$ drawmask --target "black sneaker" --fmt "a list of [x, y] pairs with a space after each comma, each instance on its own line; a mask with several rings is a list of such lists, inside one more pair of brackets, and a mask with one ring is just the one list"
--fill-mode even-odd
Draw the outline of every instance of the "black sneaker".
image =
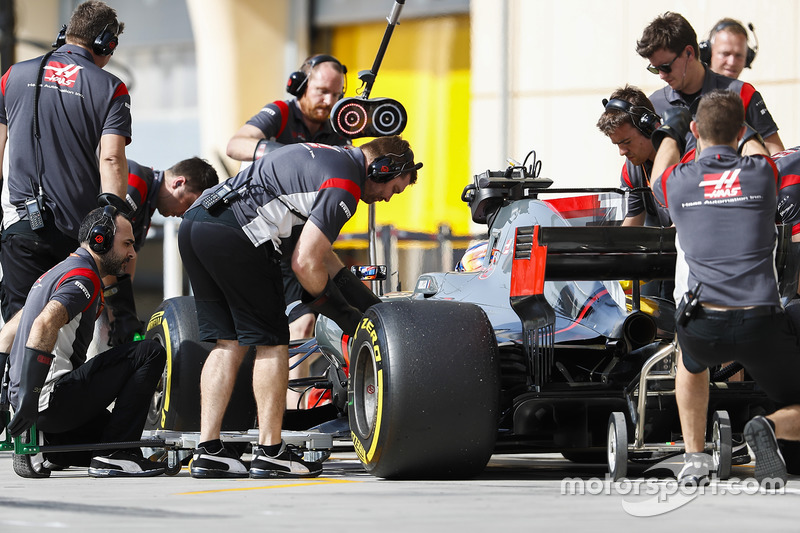
[[250, 478], [293, 477], [318, 477], [322, 471], [322, 463], [315, 461], [305, 461], [302, 456], [282, 442], [279, 453], [275, 456], [268, 456], [260, 446], [254, 446], [253, 457], [249, 472]]
[[133, 452], [125, 450], [119, 450], [107, 456], [97, 456], [92, 459], [88, 472], [91, 477], [150, 477], [159, 475], [165, 473], [167, 466], [163, 463], [151, 461]]
[[225, 448], [213, 453], [207, 451], [203, 446], [194, 450], [190, 468], [191, 476], [195, 478], [245, 478], [249, 476], [248, 470], [244, 463], [235, 455]]
[[779, 448], [775, 433], [767, 419], [762, 416], [756, 416], [745, 425], [744, 432], [745, 439], [755, 455], [755, 478], [763, 486], [764, 480], [769, 483], [770, 488], [783, 488], [787, 482], [788, 476], [786, 464]]

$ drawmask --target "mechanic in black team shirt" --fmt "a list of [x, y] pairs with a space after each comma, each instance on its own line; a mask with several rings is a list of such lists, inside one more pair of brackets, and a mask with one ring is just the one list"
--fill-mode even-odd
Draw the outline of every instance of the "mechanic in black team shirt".
[[[694, 114], [702, 96], [715, 89], [725, 89], [739, 94], [746, 110], [746, 121], [763, 139], [770, 154], [783, 150], [783, 144], [778, 134], [778, 128], [768, 110], [760, 93], [750, 84], [715, 73], [699, 59], [696, 33], [686, 19], [678, 13], [667, 12], [653, 20], [644, 30], [637, 44], [637, 53], [651, 63], [646, 68], [661, 78], [668, 85], [650, 95], [656, 113], [663, 117], [664, 111], [673, 106], [687, 107]], [[695, 140], [691, 134], [687, 134], [687, 150], [694, 148]]]
[[[353, 216], [360, 200], [368, 204], [393, 198], [416, 180], [421, 163], [415, 163], [409, 143], [397, 136], [376, 138], [358, 148], [305, 143], [287, 146], [268, 154], [216, 188], [205, 192], [185, 215], [179, 231], [179, 249], [195, 295], [201, 340], [216, 342], [203, 367], [201, 379], [201, 441], [193, 455], [191, 474], [195, 477], [228, 477], [317, 476], [323, 468], [319, 462], [306, 462], [280, 439], [288, 375], [288, 329], [280, 267], [281, 255], [291, 258], [291, 265], [305, 291], [304, 299], [312, 309], [333, 319], [347, 335], [353, 335], [364, 310], [380, 300], [343, 265], [331, 247], [345, 223]], [[257, 348], [252, 382], [258, 409], [259, 442], [254, 447], [250, 470], [219, 441], [221, 424], [239, 367], [250, 345]]]
[[346, 68], [338, 59], [329, 55], [320, 54], [309, 57], [298, 70], [291, 75], [287, 84], [287, 91], [296, 98], [284, 101], [279, 100], [265, 105], [261, 110], [236, 132], [227, 145], [227, 156], [240, 161], [252, 161], [271, 151], [284, 145], [305, 142], [312, 142], [334, 145], [343, 145], [350, 144], [349, 140], [341, 136], [332, 129], [328, 118], [334, 105], [343, 96]]
[[[698, 284], [699, 305], [687, 322], [678, 324], [677, 337], [681, 350], [676, 381], [676, 397], [686, 449], [685, 464], [678, 478], [682, 482], [704, 483], [709, 473], [708, 455], [703, 455], [709, 392], [708, 368], [732, 359], [739, 361], [779, 409], [766, 417], [756, 416], [745, 425], [744, 435], [755, 456], [755, 476], [759, 481], [770, 480], [781, 486], [787, 479], [787, 469], [775, 438], [800, 441], [800, 391], [796, 378], [800, 373], [800, 342], [793, 326], [779, 302], [773, 256], [776, 243], [775, 217], [779, 179], [777, 168], [767, 154], [745, 157], [737, 156], [736, 148], [745, 131], [743, 102], [734, 92], [713, 90], [700, 100], [695, 121], [690, 122], [687, 110], [665, 122], [653, 135], [654, 144], [658, 147], [652, 187], [657, 200], [668, 208], [677, 231], [676, 300]], [[695, 161], [676, 165], [679, 157], [678, 142], [685, 137], [686, 124], [697, 139], [700, 152]]]
[[781, 184], [778, 202], [778, 214], [783, 224], [789, 225], [791, 229], [792, 241], [800, 241], [800, 145], [777, 153], [772, 156], [781, 177]]
[[[128, 183], [126, 200], [131, 210], [130, 216], [135, 239], [135, 248], [138, 254], [144, 244], [153, 214], [157, 210], [163, 216], [182, 216], [204, 190], [218, 184], [219, 178], [213, 167], [206, 161], [197, 157], [181, 160], [163, 172], [143, 165], [128, 159]], [[143, 326], [136, 312], [132, 283], [136, 265], [136, 257], [127, 264], [124, 273], [103, 279], [105, 307], [110, 316], [109, 346], [116, 346], [132, 340], [135, 333], [142, 333]], [[0, 339], [0, 351], [3, 346]]]
[[[78, 230], [81, 220], [99, 203], [113, 203], [119, 210], [128, 211], [124, 199], [128, 174], [124, 148], [131, 138], [130, 98], [125, 84], [102, 68], [108, 64], [124, 25], [117, 20], [115, 11], [102, 2], [89, 1], [81, 4], [74, 11], [66, 28], [66, 43], [47, 55], [13, 65], [3, 76], [0, 85], [0, 165], [4, 146], [8, 140], [9, 171], [6, 177], [9, 199], [3, 202], [2, 262], [3, 274], [2, 314], [6, 322], [20, 309], [33, 282], [44, 272], [67, 256], [78, 246]], [[39, 139], [33, 134], [38, 123]]]
[[[656, 153], [650, 138], [653, 132], [660, 124], [660, 117], [656, 115], [652, 104], [644, 93], [635, 86], [627, 85], [614, 91], [608, 99], [603, 99], [604, 111], [597, 123], [597, 128], [606, 135], [626, 159], [621, 171], [621, 188], [629, 190], [639, 188], [649, 188], [645, 191], [629, 192], [627, 199], [627, 212], [621, 226], [642, 226], [669, 227], [671, 223], [668, 211], [657, 203], [649, 189], [654, 158]], [[645, 296], [656, 296], [671, 301], [674, 284], [671, 280], [655, 280], [644, 284], [641, 289], [641, 294]]]
[[[296, 98], [284, 101], [280, 100], [267, 104], [233, 135], [227, 146], [227, 155], [239, 161], [250, 162], [283, 145], [308, 142], [342, 146], [351, 144], [350, 140], [337, 134], [332, 128], [329, 119], [331, 110], [344, 94], [346, 67], [335, 57], [319, 53], [306, 59], [298, 71], [291, 74], [287, 83], [287, 92]], [[316, 315], [301, 301], [302, 287], [295, 276], [289, 263], [285, 260], [281, 265], [284, 275], [284, 290], [287, 307], [291, 340], [305, 339], [313, 336]], [[308, 376], [310, 361], [304, 361], [290, 371], [291, 379]], [[293, 407], [301, 398], [300, 394], [290, 390], [287, 394], [288, 407]]]
[[[128, 219], [111, 206], [90, 211], [78, 229], [81, 245], [77, 250], [40, 277], [31, 288], [23, 309], [15, 318], [19, 323], [11, 354], [9, 397], [15, 413], [7, 429], [15, 437], [35, 424], [48, 440], [63, 444], [133, 441], [140, 440], [151, 398], [166, 362], [165, 349], [155, 340], [146, 340], [115, 347], [86, 361], [86, 355], [101, 303], [101, 277], [118, 273], [136, 256], [132, 227]], [[91, 459], [89, 474], [94, 477], [125, 476], [154, 476], [164, 472], [164, 465], [144, 459], [138, 449], [134, 451], [121, 450]], [[47, 465], [40, 462], [33, 466], [40, 471]], [[114, 402], [113, 411], [106, 410]], [[57, 460], [57, 465], [68, 466]]]
[[[625, 189], [646, 188], [650, 186], [653, 162], [656, 152], [650, 139], [652, 133], [660, 124], [660, 118], [655, 112], [653, 105], [641, 90], [631, 84], [612, 92], [608, 100], [604, 100], [604, 111], [597, 123], [598, 129], [608, 137], [626, 159], [621, 172], [621, 187]], [[651, 192], [631, 192], [628, 197], [626, 217], [622, 223], [623, 226], [671, 226], [668, 211], [657, 204]]]

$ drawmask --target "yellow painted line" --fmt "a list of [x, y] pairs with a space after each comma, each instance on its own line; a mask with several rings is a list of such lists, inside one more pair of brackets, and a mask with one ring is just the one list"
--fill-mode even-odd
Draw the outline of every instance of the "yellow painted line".
[[364, 481], [352, 480], [348, 480], [324, 478], [319, 478], [313, 481], [301, 482], [293, 482], [277, 485], [250, 487], [244, 487], [224, 489], [177, 493], [174, 495], [192, 495], [216, 493], [244, 491], [259, 490], [285, 488], [290, 488], [304, 486], [351, 483], [361, 483]]

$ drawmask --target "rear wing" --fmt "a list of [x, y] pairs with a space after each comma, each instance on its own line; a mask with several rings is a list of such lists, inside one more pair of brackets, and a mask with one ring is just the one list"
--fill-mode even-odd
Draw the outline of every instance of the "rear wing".
[[[510, 304], [522, 321], [524, 349], [533, 374], [533, 384], [539, 391], [548, 382], [554, 362], [555, 312], [543, 294], [544, 281], [648, 279], [663, 279], [674, 277], [676, 259], [675, 228], [599, 226], [595, 227], [553, 227], [527, 226], [516, 229], [510, 291]], [[633, 306], [638, 308], [639, 297], [639, 281], [633, 283]]]
[[[518, 286], [519, 294], [514, 292], [514, 279], [536, 279], [541, 276], [541, 281], [668, 279], [674, 277], [677, 252], [675, 246], [675, 228], [602, 226], [598, 227], [551, 227], [530, 226], [517, 228], [512, 269], [512, 296], [521, 295], [526, 289]], [[543, 271], [535, 261], [530, 261], [531, 255], [546, 256]]]

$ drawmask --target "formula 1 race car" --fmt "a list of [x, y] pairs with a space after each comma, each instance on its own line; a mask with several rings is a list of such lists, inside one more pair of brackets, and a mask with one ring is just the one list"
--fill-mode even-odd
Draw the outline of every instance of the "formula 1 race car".
[[[488, 243], [475, 271], [421, 274], [412, 293], [391, 293], [366, 311], [353, 337], [343, 333], [333, 321], [320, 315], [314, 338], [290, 351], [300, 355], [320, 351], [330, 364], [326, 373], [294, 384], [328, 390], [331, 404], [302, 413], [298, 422], [286, 413], [289, 429], [332, 434], [337, 440], [351, 440], [359, 459], [370, 474], [390, 478], [470, 477], [481, 472], [494, 452], [559, 452], [572, 461], [607, 462], [614, 478], [624, 477], [629, 459], [653, 460], [682, 451], [679, 422], [674, 399], [674, 305], [666, 299], [639, 297], [639, 281], [674, 278], [675, 259], [674, 228], [619, 227], [625, 191], [614, 189], [551, 189], [552, 181], [523, 166], [477, 175], [461, 194], [476, 222], [488, 225]], [[185, 297], [165, 301], [149, 322], [147, 336], [160, 339], [168, 349], [168, 362], [160, 390], [154, 399], [150, 427], [158, 431], [197, 431], [199, 418], [199, 376], [207, 346], [198, 343], [192, 299]], [[731, 470], [731, 432], [738, 432], [752, 415], [771, 410], [770, 403], [751, 381], [725, 382], [731, 369], [723, 369], [712, 378], [710, 443], [720, 478]], [[252, 426], [255, 412], [249, 383], [252, 369], [245, 363], [223, 429], [245, 431]], [[630, 297], [625, 295], [619, 280], [633, 280]], [[786, 263], [786, 254], [778, 254], [779, 269]], [[548, 201], [543, 195], [563, 196]]]

